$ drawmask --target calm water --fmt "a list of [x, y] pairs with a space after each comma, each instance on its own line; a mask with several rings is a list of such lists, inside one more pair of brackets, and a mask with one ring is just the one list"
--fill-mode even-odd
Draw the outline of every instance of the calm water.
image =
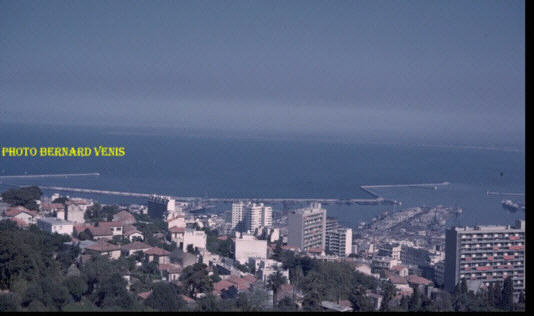
[[[100, 177], [5, 180], [0, 189], [5, 190], [12, 184], [39, 184], [189, 196], [230, 197], [300, 197], [355, 198], [369, 196], [358, 187], [365, 184], [390, 184], [423, 183], [450, 181], [451, 185], [434, 190], [415, 188], [378, 189], [385, 197], [403, 201], [402, 207], [443, 205], [461, 207], [465, 212], [452, 223], [459, 225], [488, 224], [507, 224], [524, 217], [524, 211], [513, 213], [505, 211], [500, 204], [503, 196], [487, 196], [485, 191], [514, 192], [524, 193], [525, 171], [524, 152], [400, 145], [349, 144], [318, 142], [222, 139], [178, 136], [146, 135], [142, 133], [119, 134], [104, 130], [84, 128], [5, 126], [0, 128], [0, 146], [126, 146], [126, 156], [118, 158], [12, 158], [0, 157], [0, 175], [25, 174], [99, 172]], [[352, 226], [369, 219], [385, 210], [391, 210], [394, 206], [361, 206], [327, 205], [328, 215], [337, 217], [341, 222]], [[120, 197], [88, 195], [104, 202], [130, 203], [140, 200]], [[219, 206], [222, 210], [230, 206]]]

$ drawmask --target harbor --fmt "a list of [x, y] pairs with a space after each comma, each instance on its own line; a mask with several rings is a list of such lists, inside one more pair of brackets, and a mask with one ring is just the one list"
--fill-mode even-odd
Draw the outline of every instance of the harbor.
[[[347, 199], [335, 198], [274, 198], [252, 197], [229, 198], [225, 197], [210, 197], [172, 196], [168, 196], [178, 201], [192, 202], [213, 203], [234, 203], [239, 201], [246, 200], [258, 203], [273, 203], [294, 204], [321, 203], [326, 205], [331, 204], [360, 205], [403, 205], [400, 201], [392, 199], [386, 199], [372, 190], [378, 188], [403, 187], [417, 187], [432, 188], [436, 190], [438, 186], [448, 185], [449, 181], [439, 183], [406, 184], [388, 185], [363, 185], [359, 187], [373, 198], [351, 198]], [[155, 194], [146, 193], [130, 192], [82, 188], [55, 186], [48, 186], [40, 185], [40, 189], [49, 190], [94, 194], [121, 196], [143, 198], [150, 198]], [[17, 176], [4, 176], [4, 178], [23, 177], [47, 177], [100, 175], [97, 173], [86, 174], [37, 175]], [[26, 185], [16, 185], [20, 187]]]

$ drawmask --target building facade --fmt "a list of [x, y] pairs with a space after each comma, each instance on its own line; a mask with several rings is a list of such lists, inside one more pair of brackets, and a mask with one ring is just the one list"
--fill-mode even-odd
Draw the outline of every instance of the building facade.
[[246, 264], [250, 258], [267, 259], [267, 240], [258, 240], [251, 235], [243, 235], [235, 239], [235, 259], [242, 264]]
[[444, 278], [445, 288], [451, 292], [462, 279], [466, 280], [469, 288], [476, 286], [487, 286], [497, 281], [502, 282], [508, 277], [512, 277], [514, 288], [514, 294], [518, 295], [525, 287], [525, 220], [518, 220], [514, 226], [492, 226], [454, 227], [446, 231], [446, 245]]
[[327, 218], [326, 225], [325, 248], [326, 252], [332, 254], [339, 256], [349, 256], [352, 252], [352, 229], [344, 227], [338, 224], [337, 220], [333, 218]]
[[69, 235], [69, 236], [73, 234], [73, 223], [63, 220], [52, 217], [44, 217], [37, 220], [37, 226], [42, 230], [51, 233], [55, 233]]
[[248, 231], [252, 233], [257, 229], [264, 227], [268, 228], [272, 227], [272, 207], [266, 206], [262, 203], [247, 203], [240, 201], [232, 204], [232, 215], [231, 219], [232, 227], [231, 225], [232, 230], [240, 232], [246, 232]]
[[148, 207], [148, 213], [149, 217], [156, 219], [166, 219], [167, 214], [175, 212], [175, 200], [169, 197], [163, 196], [154, 195], [149, 199], [147, 203]]
[[288, 217], [288, 246], [298, 248], [302, 251], [306, 251], [311, 248], [318, 248], [325, 249], [326, 229], [326, 209], [322, 208], [320, 203], [312, 203], [310, 207], [296, 210], [289, 212]]

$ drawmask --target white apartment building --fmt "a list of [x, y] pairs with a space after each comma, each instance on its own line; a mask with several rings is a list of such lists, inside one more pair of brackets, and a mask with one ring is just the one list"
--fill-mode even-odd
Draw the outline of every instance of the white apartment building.
[[206, 248], [206, 244], [207, 238], [206, 233], [203, 231], [199, 231], [191, 229], [186, 229], [183, 236], [183, 251], [187, 251], [188, 244], [193, 246], [193, 248], [204, 249]]
[[262, 203], [253, 203], [240, 201], [232, 204], [232, 230], [243, 232], [252, 232], [261, 227], [272, 227], [272, 207], [266, 206]]
[[318, 248], [325, 249], [326, 227], [326, 209], [322, 208], [320, 203], [312, 203], [309, 208], [304, 208], [292, 211], [288, 215], [288, 246], [298, 248], [302, 251], [306, 251], [312, 248]]
[[518, 220], [514, 226], [508, 225], [499, 226], [493, 225], [466, 227], [452, 227], [446, 231], [446, 245], [444, 275], [444, 284], [446, 289], [452, 292], [457, 284], [464, 278], [468, 286], [487, 286], [496, 282], [502, 282], [508, 277], [512, 278], [515, 296], [518, 297], [520, 292], [525, 289], [525, 220]]
[[270, 259], [250, 258], [248, 262], [255, 265], [256, 271], [256, 277], [262, 281], [267, 282], [270, 275], [274, 274], [279, 270], [289, 281], [289, 270], [283, 268], [283, 263], [275, 260]]
[[352, 252], [352, 229], [344, 227], [338, 224], [337, 220], [333, 218], [327, 218], [326, 230], [325, 245], [327, 252], [338, 256], [349, 256]]
[[61, 234], [72, 235], [73, 231], [73, 223], [63, 220], [52, 217], [44, 217], [37, 220], [37, 226], [42, 230], [51, 233], [56, 233]]
[[253, 236], [244, 234], [237, 237], [235, 241], [235, 259], [242, 264], [246, 264], [249, 260], [249, 258], [267, 259], [267, 240], [258, 240]]

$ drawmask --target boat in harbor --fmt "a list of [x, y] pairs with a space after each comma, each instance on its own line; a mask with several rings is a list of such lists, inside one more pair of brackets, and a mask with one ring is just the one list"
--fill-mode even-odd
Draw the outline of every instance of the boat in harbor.
[[513, 212], [520, 210], [524, 210], [525, 209], [525, 205], [524, 204], [519, 202], [515, 202], [511, 200], [502, 200], [501, 203], [503, 208]]

